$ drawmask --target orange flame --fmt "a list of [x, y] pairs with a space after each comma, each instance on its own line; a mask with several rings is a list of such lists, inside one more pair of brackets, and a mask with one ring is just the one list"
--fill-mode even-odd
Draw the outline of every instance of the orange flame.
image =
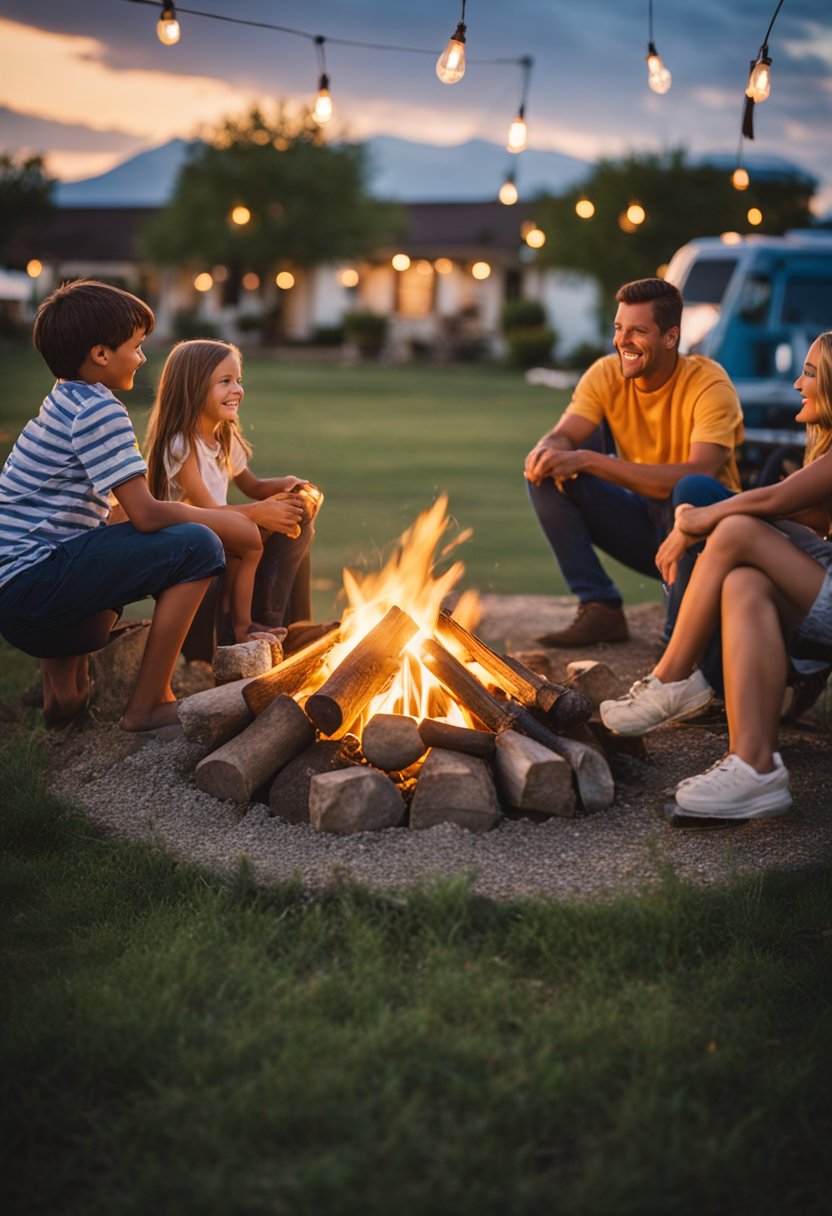
[[[344, 569], [344, 587], [349, 605], [342, 620], [341, 640], [330, 653], [315, 683], [317, 688], [394, 605], [408, 613], [417, 623], [420, 629], [404, 656], [399, 673], [388, 690], [374, 698], [362, 716], [361, 727], [376, 713], [397, 713], [416, 717], [442, 717], [459, 725], [471, 725], [471, 719], [462, 708], [453, 703], [437, 680], [417, 658], [420, 638], [433, 637], [440, 607], [464, 574], [464, 564], [458, 559], [440, 574], [435, 573], [437, 564], [471, 536], [471, 529], [464, 530], [437, 554], [437, 547], [450, 522], [447, 512], [447, 497], [443, 495], [401, 535], [391, 556], [378, 572], [363, 575]], [[471, 630], [480, 617], [479, 597], [470, 590], [461, 596], [454, 611], [454, 617]]]

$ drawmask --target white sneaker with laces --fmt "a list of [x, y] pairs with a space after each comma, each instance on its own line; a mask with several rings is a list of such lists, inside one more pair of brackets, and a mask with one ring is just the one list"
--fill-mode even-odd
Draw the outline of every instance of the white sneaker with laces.
[[698, 713], [710, 703], [714, 693], [701, 671], [697, 670], [686, 680], [664, 684], [652, 674], [635, 683], [623, 698], [601, 702], [600, 713], [603, 724], [613, 732], [625, 736], [640, 736], [664, 723], [684, 720]]
[[718, 761], [703, 773], [684, 780], [676, 788], [676, 804], [686, 815], [702, 817], [750, 819], [780, 816], [792, 807], [788, 773], [778, 752], [773, 754], [775, 769], [768, 773], [760, 773], [734, 753]]

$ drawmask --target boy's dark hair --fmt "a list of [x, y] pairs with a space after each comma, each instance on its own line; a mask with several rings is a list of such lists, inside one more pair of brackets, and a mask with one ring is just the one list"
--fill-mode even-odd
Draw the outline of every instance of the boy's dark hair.
[[661, 333], [665, 333], [671, 328], [681, 326], [683, 302], [681, 294], [676, 286], [663, 279], [657, 278], [646, 278], [625, 284], [616, 293], [616, 301], [620, 303], [637, 304], [648, 302], [653, 304], [653, 317]]
[[115, 286], [90, 279], [80, 279], [61, 285], [42, 301], [34, 323], [33, 343], [54, 375], [62, 379], [74, 379], [91, 349], [98, 344], [114, 349], [126, 342], [137, 330], [152, 331], [155, 321], [152, 309], [136, 296]]

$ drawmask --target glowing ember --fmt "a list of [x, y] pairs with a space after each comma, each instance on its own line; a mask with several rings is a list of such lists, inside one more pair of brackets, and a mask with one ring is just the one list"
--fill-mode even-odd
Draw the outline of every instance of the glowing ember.
[[[360, 728], [377, 713], [394, 713], [413, 716], [418, 720], [424, 717], [443, 718], [457, 725], [472, 725], [472, 720], [464, 709], [455, 704], [418, 657], [420, 640], [433, 636], [440, 607], [464, 574], [464, 564], [458, 559], [439, 575], [436, 566], [471, 535], [470, 528], [462, 532], [437, 554], [437, 549], [450, 522], [447, 512], [447, 498], [442, 496], [400, 536], [394, 552], [379, 572], [361, 576], [351, 570], [344, 570], [344, 587], [349, 605], [342, 620], [341, 640], [330, 652], [315, 679], [303, 692], [305, 697], [317, 690], [358, 644], [382, 619], [391, 607], [399, 607], [419, 624], [419, 632], [407, 648], [400, 670], [389, 689], [375, 697], [362, 715]], [[474, 591], [461, 595], [454, 613], [455, 618], [468, 629], [473, 629], [480, 616], [479, 598]]]

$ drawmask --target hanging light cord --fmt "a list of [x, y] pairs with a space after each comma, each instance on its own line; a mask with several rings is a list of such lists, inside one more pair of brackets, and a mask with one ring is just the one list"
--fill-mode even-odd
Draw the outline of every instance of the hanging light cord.
[[[227, 23], [273, 31], [304, 38], [314, 43], [320, 36], [304, 30], [273, 23], [205, 11], [182, 6], [177, 4], [176, 8], [178, 13]], [[378, 43], [327, 36], [326, 41], [332, 44], [363, 49], [436, 56], [436, 49], [419, 48], [399, 45]], [[515, 64], [525, 62], [521, 57], [506, 58], [472, 59], [468, 62], [492, 65]], [[122, 2], [137, 4], [158, 8], [158, 0], [122, 0]], [[465, 3], [463, 2], [462, 10], [464, 19]]]
[[784, 0], [779, 1], [770, 22], [760, 49], [760, 55], [763, 56], [767, 55], [768, 49], [768, 41], [778, 15], [783, 4]]

